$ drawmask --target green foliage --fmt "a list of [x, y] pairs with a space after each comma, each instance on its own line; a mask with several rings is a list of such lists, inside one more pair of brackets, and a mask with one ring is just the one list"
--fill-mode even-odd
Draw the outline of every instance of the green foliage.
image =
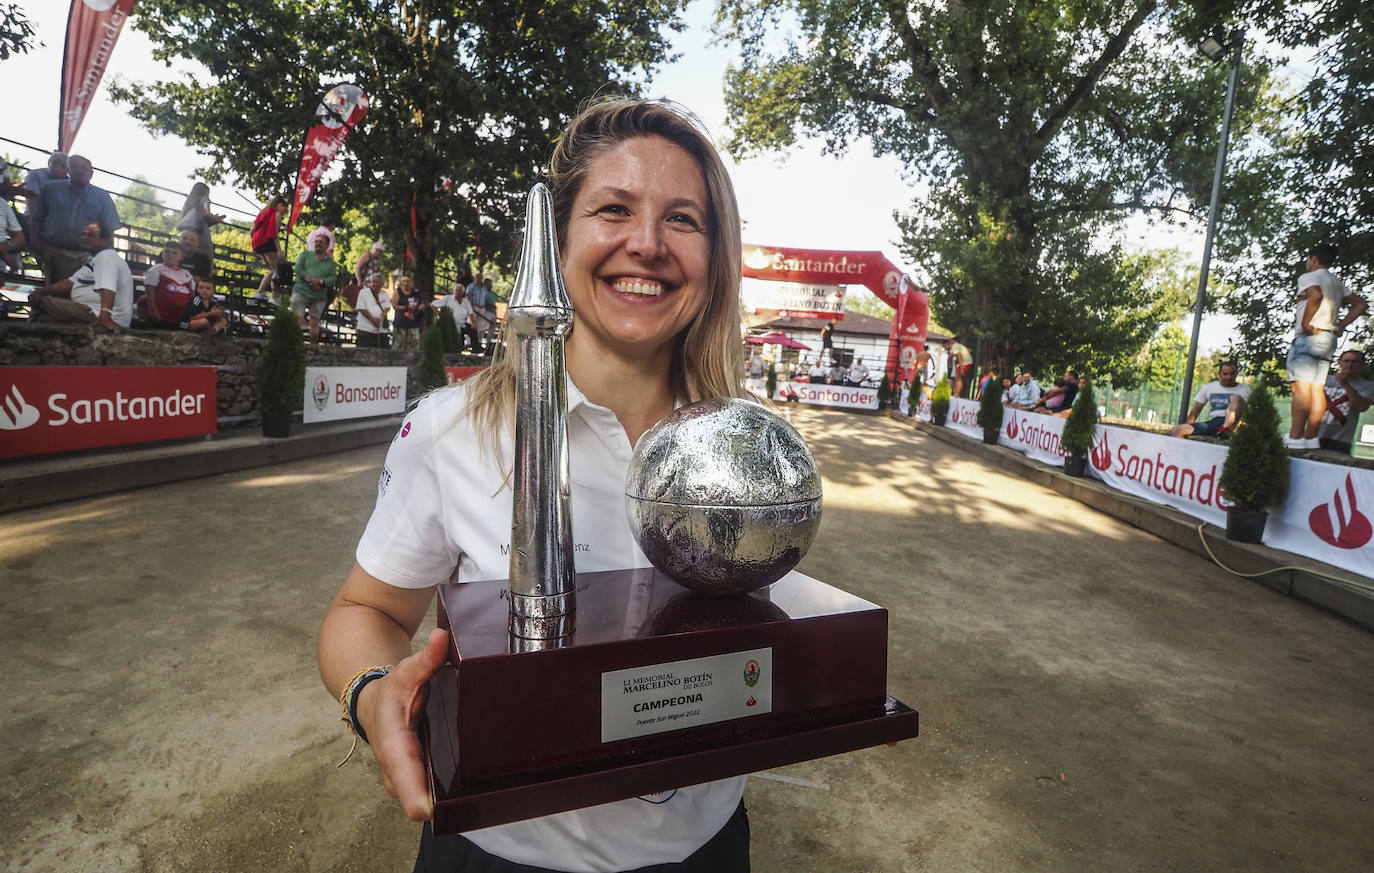
[[1001, 400], [1002, 390], [999, 377], [992, 373], [989, 378], [981, 394], [979, 410], [977, 414], [977, 424], [985, 430], [1000, 430], [1003, 420], [1004, 409]]
[[417, 376], [420, 391], [429, 391], [447, 385], [442, 332], [431, 327], [424, 330]]
[[885, 372], [877, 389], [877, 395], [879, 402], [881, 408], [886, 408], [891, 401], [893, 394], [890, 377]]
[[440, 310], [437, 320], [437, 326], [441, 335], [443, 353], [448, 354], [456, 354], [462, 352], [462, 341], [460, 332], [454, 318], [452, 309], [446, 307]]
[[356, 208], [397, 257], [407, 247], [414, 256], [416, 287], [430, 295], [438, 253], [473, 253], [504, 266], [511, 262], [523, 200], [555, 138], [582, 101], [598, 93], [632, 93], [670, 53], [665, 31], [681, 29], [682, 0], [556, 0], [534, 6], [512, 0], [479, 3], [336, 0], [239, 0], [233, 3], [205, 3], [200, 0], [141, 0], [132, 24], [151, 38], [156, 60], [190, 60], [204, 66], [203, 75], [152, 82], [113, 82], [109, 93], [150, 130], [179, 135], [211, 159], [203, 175], [211, 183], [230, 177], [261, 193], [290, 189], [299, 163], [304, 131], [314, 123], [317, 103], [327, 84], [352, 80], [370, 96], [372, 106], [362, 126], [349, 136], [309, 208], [339, 214]]
[[[721, 0], [717, 30], [741, 44], [741, 60], [727, 73], [726, 100], [735, 132], [730, 147], [736, 154], [785, 149], [802, 136], [818, 136], [836, 154], [864, 136], [878, 153], [894, 155], [928, 191], [902, 220], [903, 252], [929, 274], [933, 314], [974, 348], [982, 339], [980, 364], [1026, 363], [1043, 371], [1052, 363], [1124, 377], [1139, 351], [1169, 317], [1173, 300], [1163, 300], [1148, 265], [1110, 243], [1130, 214], [1198, 216], [1207, 205], [1214, 160], [1219, 98], [1227, 70], [1201, 61], [1188, 50], [1215, 21], [1186, 2], [1031, 0], [883, 3], [872, 0]], [[1265, 63], [1251, 63], [1240, 95], [1235, 134], [1240, 142], [1275, 109], [1260, 99], [1269, 74]], [[1239, 148], [1227, 171], [1232, 179], [1255, 178], [1260, 157]], [[1261, 193], [1234, 186], [1232, 197], [1238, 209], [1263, 201]], [[1207, 6], [1225, 17], [1238, 4], [1222, 0]]]
[[919, 407], [923, 392], [922, 381], [918, 378], [914, 378], [908, 387], [908, 410], [910, 415], [916, 415]]
[[4, 60], [15, 54], [27, 53], [33, 49], [35, 32], [31, 22], [15, 3], [0, 4], [0, 60]]
[[931, 408], [932, 416], [940, 416], [947, 415], [951, 400], [951, 388], [948, 378], [942, 377], [933, 390], [931, 401]]
[[1073, 454], [1082, 455], [1091, 451], [1095, 440], [1095, 427], [1098, 421], [1098, 410], [1095, 395], [1091, 381], [1085, 378], [1081, 382], [1061, 436], [1061, 447]]
[[278, 307], [269, 329], [266, 343], [259, 358], [257, 372], [257, 392], [260, 406], [263, 411], [293, 411], [302, 407], [306, 364], [306, 356], [299, 319], [286, 303]]
[[1272, 394], [1262, 383], [1255, 388], [1245, 406], [1243, 420], [1231, 437], [1219, 484], [1226, 500], [1240, 510], [1257, 511], [1280, 506], [1287, 495], [1289, 483], [1289, 455], [1283, 444], [1278, 415]]
[[895, 310], [867, 289], [857, 286], [850, 286], [846, 291], [844, 303], [845, 310], [885, 320], [891, 320], [895, 314]]
[[771, 399], [775, 396], [778, 382], [777, 372], [775, 363], [771, 362], [768, 365], [765, 380], [765, 388], [767, 396]]
[[121, 220], [126, 224], [141, 230], [148, 230], [176, 236], [179, 214], [174, 210], [164, 205], [158, 197], [159, 192], [141, 177], [137, 177], [137, 181], [132, 182], [121, 192], [124, 196], [117, 198], [117, 205]]

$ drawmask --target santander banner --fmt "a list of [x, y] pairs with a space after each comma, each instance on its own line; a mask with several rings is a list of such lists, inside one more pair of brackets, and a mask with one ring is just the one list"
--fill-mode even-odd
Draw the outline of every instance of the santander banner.
[[[1321, 561], [1374, 579], [1374, 471], [1293, 458], [1290, 463], [1290, 491], [1284, 506], [1270, 513], [1263, 538], [1266, 545]], [[1227, 451], [1224, 445], [1176, 438], [1136, 430], [1098, 424], [1089, 467], [1091, 475], [1118, 490], [1165, 505], [1217, 526], [1226, 525], [1227, 504], [1219, 482]], [[998, 443], [1022, 452], [1042, 463], [1059, 466], [1064, 462], [1059, 443], [1065, 420], [1049, 416], [1007, 409]], [[976, 439], [982, 436], [976, 425], [977, 404], [958, 398], [952, 400], [947, 426]]]
[[298, 173], [294, 200], [288, 224], [288, 234], [295, 225], [305, 205], [313, 194], [320, 179], [340, 148], [351, 129], [361, 122], [369, 109], [369, 98], [357, 85], [346, 83], [334, 86], [322, 96], [316, 111], [320, 121], [307, 132]]
[[70, 153], [73, 142], [106, 70], [115, 45], [129, 16], [135, 0], [72, 0], [68, 18], [60, 89], [59, 150]]
[[[876, 389], [835, 385], [815, 384], [800, 382], [779, 381], [774, 401], [784, 400], [790, 394], [794, 394], [800, 402], [821, 406], [843, 408], [876, 410], [879, 405]], [[766, 397], [765, 381], [761, 379], [745, 379], [746, 390], [760, 397]]]
[[406, 400], [406, 367], [311, 367], [306, 370], [306, 385], [303, 414], [303, 423], [309, 423], [398, 414], [404, 413]]
[[0, 369], [0, 457], [14, 457], [217, 433], [217, 369], [211, 367], [10, 367]]

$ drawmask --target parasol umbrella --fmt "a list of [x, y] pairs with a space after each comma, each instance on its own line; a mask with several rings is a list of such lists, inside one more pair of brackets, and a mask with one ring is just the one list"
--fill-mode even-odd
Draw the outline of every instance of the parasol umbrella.
[[792, 348], [802, 350], [811, 350], [811, 347], [792, 338], [780, 332], [774, 332], [760, 336], [751, 336], [746, 338], [746, 342], [752, 344], [777, 344], [788, 348]]

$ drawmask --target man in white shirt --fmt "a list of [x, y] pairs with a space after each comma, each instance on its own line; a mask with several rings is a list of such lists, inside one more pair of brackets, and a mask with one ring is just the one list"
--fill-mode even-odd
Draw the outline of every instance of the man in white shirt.
[[823, 383], [826, 378], [826, 370], [821, 363], [819, 357], [810, 367], [808, 371], [808, 377], [811, 383]]
[[90, 222], [82, 229], [81, 240], [83, 248], [92, 255], [89, 261], [69, 278], [37, 289], [28, 296], [35, 320], [97, 324], [114, 333], [128, 327], [132, 316], [133, 296], [133, 278], [127, 263], [112, 247], [113, 228], [97, 222]]
[[12, 207], [4, 200], [0, 200], [0, 260], [11, 272], [18, 272], [22, 269], [19, 254], [25, 243], [25, 236], [18, 218]]
[[[1201, 436], [1220, 436], [1228, 434], [1234, 426], [1251, 392], [1250, 386], [1237, 383], [1238, 365], [1236, 361], [1228, 360], [1221, 363], [1218, 371], [1219, 379], [1208, 383], [1199, 390], [1194, 399], [1194, 404], [1183, 423], [1175, 426], [1169, 434], [1176, 437]], [[1198, 420], [1205, 407], [1208, 411], [1203, 420]]]
[[368, 283], [359, 290], [356, 306], [356, 332], [355, 345], [359, 348], [378, 348], [382, 346], [381, 340], [386, 319], [385, 311], [390, 308], [390, 300], [383, 287], [383, 275], [375, 271], [369, 277]]
[[467, 299], [465, 287], [460, 283], [454, 286], [453, 294], [435, 302], [436, 310], [447, 308], [451, 311], [460, 334], [460, 345], [466, 342], [474, 355], [481, 352], [479, 339], [474, 324], [474, 311], [471, 301]]
[[1364, 353], [1358, 350], [1350, 349], [1342, 353], [1338, 360], [1336, 374], [1328, 376], [1325, 388], [1326, 405], [1319, 433], [1320, 448], [1351, 454], [1356, 434], [1360, 414], [1368, 409], [1374, 399], [1374, 384], [1360, 377], [1366, 359]]
[[[1319, 449], [1318, 433], [1325, 408], [1325, 386], [1337, 337], [1351, 323], [1366, 312], [1367, 304], [1362, 297], [1351, 292], [1341, 279], [1327, 269], [1334, 261], [1336, 250], [1331, 244], [1320, 244], [1306, 253], [1306, 271], [1298, 280], [1295, 316], [1295, 337], [1287, 358], [1287, 369], [1292, 391], [1292, 424], [1284, 445], [1291, 449]], [[1342, 304], [1350, 308], [1339, 322], [1336, 317]]]
[[1024, 368], [1015, 378], [1014, 384], [1010, 390], [1009, 401], [1006, 405], [1013, 408], [1029, 410], [1034, 407], [1044, 393], [1042, 387], [1033, 379], [1033, 371]]
[[847, 379], [849, 384], [858, 386], [868, 379], [869, 373], [868, 368], [864, 366], [862, 357], [856, 357], [854, 362], [847, 371]]

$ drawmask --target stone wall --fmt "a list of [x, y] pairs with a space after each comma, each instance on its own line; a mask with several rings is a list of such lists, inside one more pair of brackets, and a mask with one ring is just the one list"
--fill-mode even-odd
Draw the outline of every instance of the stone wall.
[[[218, 370], [218, 416], [232, 420], [257, 413], [254, 385], [257, 359], [266, 341], [262, 339], [206, 336], [180, 331], [126, 330], [116, 335], [94, 327], [70, 325], [50, 325], [8, 320], [0, 322], [0, 366], [215, 366]], [[306, 346], [307, 366], [407, 366], [407, 396], [412, 399], [420, 394], [416, 379], [419, 350], [405, 352], [389, 349], [363, 349], [323, 345], [313, 348]], [[448, 366], [482, 366], [488, 361], [483, 357], [449, 354], [445, 359]]]

